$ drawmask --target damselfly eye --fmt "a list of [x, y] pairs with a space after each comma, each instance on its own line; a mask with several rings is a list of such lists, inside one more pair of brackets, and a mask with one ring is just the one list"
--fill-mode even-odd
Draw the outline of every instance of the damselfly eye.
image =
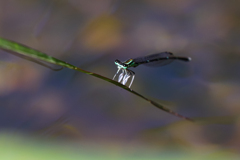
[[116, 58], [115, 63], [119, 64], [121, 61], [117, 59]]

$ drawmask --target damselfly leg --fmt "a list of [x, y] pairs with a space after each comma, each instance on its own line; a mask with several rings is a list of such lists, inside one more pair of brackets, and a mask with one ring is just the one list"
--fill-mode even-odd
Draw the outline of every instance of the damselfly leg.
[[118, 78], [118, 82], [121, 82], [124, 77], [125, 71], [122, 67], [121, 71], [122, 69], [122, 73], [120, 73]]
[[118, 69], [116, 73], [113, 78], [113, 81], [117, 75], [121, 69], [122, 72], [119, 74], [118, 81], [119, 82], [120, 82], [124, 76], [124, 71], [126, 71], [122, 68], [118, 67]]
[[132, 84], [135, 77], [135, 72], [131, 71], [133, 70], [126, 69], [129, 73], [131, 77], [132, 75], [132, 79], [130, 83], [129, 88], [130, 88]]
[[130, 88], [133, 82], [135, 75], [136, 74], [132, 71], [128, 69], [121, 68], [119, 67], [116, 73], [113, 78], [113, 80], [114, 80], [116, 76], [119, 72], [121, 69], [121, 73], [120, 73], [118, 78], [118, 82], [122, 83], [124, 86], [127, 82], [128, 80], [132, 75], [132, 79], [130, 83], [129, 88]]
[[116, 73], [113, 78], [113, 81], [120, 70], [121, 68], [118, 67], [118, 69]]
[[122, 79], [122, 84], [125, 85], [130, 77], [131, 77], [131, 73], [126, 69], [123, 70], [125, 70], [125, 74], [123, 80]]
[[123, 69], [125, 70], [125, 74], [122, 81], [122, 84], [125, 85], [130, 77], [132, 76], [132, 79], [130, 83], [129, 88], [130, 88], [134, 79], [135, 75], [136, 74], [132, 71], [128, 69]]

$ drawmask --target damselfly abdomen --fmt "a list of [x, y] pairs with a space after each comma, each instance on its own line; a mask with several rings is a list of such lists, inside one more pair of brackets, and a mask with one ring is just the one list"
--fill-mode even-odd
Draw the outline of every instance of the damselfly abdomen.
[[121, 82], [124, 86], [127, 82], [128, 80], [132, 75], [132, 79], [130, 83], [129, 88], [130, 88], [133, 82], [135, 75], [135, 73], [131, 70], [127, 69], [131, 67], [136, 67], [142, 64], [153, 67], [163, 66], [168, 64], [175, 60], [188, 61], [192, 60], [191, 59], [190, 57], [178, 57], [173, 55], [173, 53], [169, 52], [163, 52], [155, 54], [154, 54], [142, 57], [140, 57], [132, 59], [132, 58], [122, 62], [119, 59], [115, 60], [115, 64], [117, 65], [118, 69], [116, 73], [113, 78], [113, 81], [120, 70], [122, 71], [119, 75], [118, 82]]

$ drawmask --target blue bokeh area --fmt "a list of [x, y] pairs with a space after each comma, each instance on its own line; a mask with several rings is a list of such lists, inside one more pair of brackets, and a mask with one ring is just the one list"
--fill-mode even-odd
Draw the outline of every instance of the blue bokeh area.
[[[87, 143], [99, 144], [108, 143], [121, 144], [120, 148], [131, 143], [164, 151], [169, 149], [186, 150], [190, 149], [196, 152], [201, 150], [213, 152], [221, 149], [226, 149], [235, 152], [240, 149], [239, 127], [240, 99], [240, 76], [239, 72], [240, 64], [240, 1], [218, 1], [182, 0], [176, 1], [170, 0], [145, 0], [135, 1], [119, 0], [115, 1], [107, 0], [53, 0], [49, 1], [35, 0], [0, 0], [0, 37], [15, 41], [82, 68], [109, 78], [113, 77], [117, 70], [114, 60], [119, 59], [123, 61], [132, 58], [165, 51], [173, 52], [176, 56], [192, 57], [192, 62], [175, 61], [168, 65], [156, 68], [142, 65], [132, 69], [136, 74], [134, 82], [131, 88], [135, 91], [151, 99], [180, 114], [200, 121], [201, 123], [192, 123], [160, 110], [142, 99], [110, 83], [86, 74], [65, 68], [60, 71], [56, 72], [32, 62], [20, 58], [1, 50], [0, 55], [0, 135], [7, 132], [24, 134], [44, 138], [71, 141], [82, 144]], [[51, 65], [55, 68], [59, 67]]]

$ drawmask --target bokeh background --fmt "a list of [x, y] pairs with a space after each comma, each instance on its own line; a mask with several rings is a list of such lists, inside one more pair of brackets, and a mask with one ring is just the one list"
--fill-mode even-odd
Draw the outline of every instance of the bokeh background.
[[[110, 83], [82, 73], [67, 69], [56, 72], [32, 62], [20, 58], [0, 50], [0, 130], [1, 148], [6, 149], [6, 144], [19, 151], [20, 146], [36, 146], [43, 140], [57, 146], [75, 146], [75, 151], [84, 149], [87, 157], [100, 149], [114, 157], [128, 153], [135, 154], [154, 155], [159, 158], [175, 157], [179, 153], [206, 155], [221, 158], [225, 156], [229, 158], [238, 157], [237, 153], [240, 148], [240, 124], [239, 120], [240, 106], [240, 13], [240, 1], [212, 0], [208, 1], [194, 0], [69, 0], [0, 0], [0, 36], [20, 43], [41, 51], [89, 71], [111, 78], [117, 70], [113, 60], [117, 59], [124, 60], [157, 52], [168, 51], [172, 52], [176, 55], [191, 57], [192, 61], [187, 63], [176, 61], [166, 66], [155, 68], [140, 66], [133, 69], [136, 74], [132, 89], [152, 99], [181, 114], [196, 119], [202, 123], [194, 123], [186, 121], [160, 110], [143, 100]], [[61, 148], [59, 154], [67, 149]]]

